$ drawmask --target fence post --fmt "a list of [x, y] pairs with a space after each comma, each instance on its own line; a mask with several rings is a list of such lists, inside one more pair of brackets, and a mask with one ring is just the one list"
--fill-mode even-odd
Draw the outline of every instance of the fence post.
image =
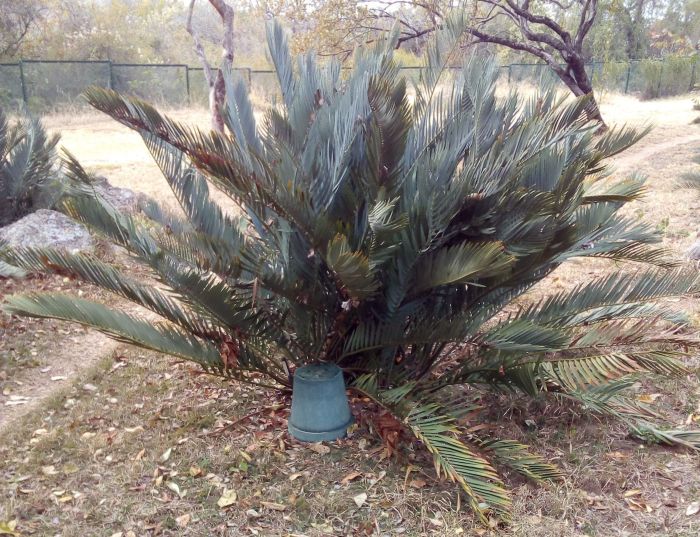
[[628, 94], [629, 89], [629, 85], [631, 72], [632, 62], [628, 62], [628, 66], [624, 91], [624, 94]]
[[697, 62], [694, 58], [692, 61], [691, 76], [688, 91], [692, 91], [694, 88], [695, 84], [696, 70], [696, 66]]
[[512, 67], [509, 63], [508, 68], [508, 84], [512, 83], [511, 82], [511, 71]]
[[108, 89], [114, 89], [113, 67], [113, 62], [110, 60], [108, 60], [109, 77], [108, 80]]
[[24, 75], [23, 62], [21, 59], [18, 63], [20, 75], [20, 83], [23, 102], [28, 105], [28, 100], [27, 95], [25, 79]]
[[247, 68], [248, 87], [250, 92], [252, 86], [252, 70], [251, 68]]
[[185, 68], [185, 76], [186, 86], [187, 100], [189, 105], [191, 105], [190, 81], [190, 77], [189, 73], [190, 69], [188, 65], [186, 65]]
[[658, 83], [655, 97], [657, 98], [660, 97], [660, 91], [661, 85], [663, 78], [663, 74], [665, 62], [665, 60], [661, 60], [661, 69], [659, 75], [659, 81]]

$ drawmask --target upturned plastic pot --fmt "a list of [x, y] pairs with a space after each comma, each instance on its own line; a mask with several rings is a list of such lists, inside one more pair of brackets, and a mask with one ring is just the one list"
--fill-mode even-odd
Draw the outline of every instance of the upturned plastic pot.
[[300, 367], [295, 371], [293, 383], [292, 404], [291, 414], [288, 423], [289, 433], [295, 438], [302, 441], [313, 442], [334, 440], [345, 436], [348, 428], [352, 422], [352, 418], [346, 393], [342, 370], [334, 364], [316, 364]]

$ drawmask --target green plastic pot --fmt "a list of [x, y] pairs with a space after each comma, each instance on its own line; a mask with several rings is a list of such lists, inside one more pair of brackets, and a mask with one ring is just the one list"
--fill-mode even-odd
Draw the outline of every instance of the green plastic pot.
[[288, 424], [288, 430], [291, 436], [299, 440], [309, 442], [329, 441], [344, 437], [347, 433], [347, 429], [352, 422], [352, 418], [346, 393], [342, 370], [334, 364], [314, 364], [298, 368], [294, 374], [291, 412]]

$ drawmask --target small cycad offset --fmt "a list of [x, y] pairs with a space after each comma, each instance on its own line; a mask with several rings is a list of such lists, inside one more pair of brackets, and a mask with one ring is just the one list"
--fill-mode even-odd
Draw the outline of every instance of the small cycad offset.
[[[640, 374], [687, 375], [683, 351], [697, 344], [683, 316], [663, 300], [698, 291], [697, 276], [673, 269], [652, 227], [620, 215], [620, 207], [644, 193], [639, 180], [612, 180], [604, 160], [631, 146], [643, 133], [618, 128], [598, 135], [585, 116], [586, 99], [564, 100], [550, 87], [531, 97], [496, 93], [497, 69], [489, 62], [470, 58], [461, 70], [452, 67], [464, 30], [464, 21], [453, 17], [430, 44], [420, 82], [410, 89], [392, 58], [397, 36], [356, 53], [349, 73], [333, 60], [320, 65], [311, 54], [292, 61], [283, 28], [272, 23], [267, 36], [281, 91], [280, 101], [261, 116], [253, 110], [245, 84], [227, 77], [226, 133], [204, 132], [173, 122], [145, 103], [103, 89], [88, 90], [87, 99], [95, 107], [140, 133], [179, 201], [186, 219], [152, 206], [147, 211], [158, 224], [119, 213], [86, 190], [65, 203], [66, 212], [124, 248], [158, 280], [159, 286], [146, 285], [91, 256], [30, 249], [4, 252], [5, 260], [32, 270], [57, 270], [103, 287], [160, 315], [164, 322], [153, 323], [90, 301], [54, 293], [10, 297], [4, 307], [15, 314], [64, 319], [90, 326], [120, 340], [196, 362], [211, 373], [271, 388], [288, 388], [294, 368], [308, 363], [333, 362], [345, 370], [349, 385], [392, 412], [434, 457], [437, 471], [460, 484], [478, 516], [508, 516], [511, 498], [496, 469], [506, 466], [536, 481], [559, 479], [562, 472], [513, 440], [494, 438], [480, 426], [479, 398], [488, 390], [575, 400], [591, 412], [615, 416], [627, 423], [636, 437], [700, 448], [700, 433], [658, 429], [653, 412], [626, 392]], [[527, 292], [563, 263], [576, 256], [613, 259], [626, 269], [550, 296], [527, 297]], [[224, 211], [209, 191], [210, 182], [240, 210]], [[75, 180], [85, 179], [85, 173], [74, 160], [67, 165]]]
[[0, 227], [10, 224], [37, 209], [52, 207], [60, 197], [62, 190], [57, 161], [56, 148], [59, 140], [58, 136], [49, 136], [40, 122], [24, 114], [17, 121], [11, 121], [0, 107]]

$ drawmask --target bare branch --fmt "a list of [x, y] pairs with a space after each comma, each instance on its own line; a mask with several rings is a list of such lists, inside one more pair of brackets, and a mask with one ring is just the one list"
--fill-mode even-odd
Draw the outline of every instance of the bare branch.
[[205, 78], [209, 88], [212, 88], [214, 84], [214, 75], [211, 67], [206, 57], [205, 52], [198, 35], [194, 30], [192, 26], [192, 20], [194, 8], [196, 0], [191, 0], [189, 6], [186, 27], [187, 32], [191, 35], [194, 45], [194, 50], [200, 61], [203, 67]]

